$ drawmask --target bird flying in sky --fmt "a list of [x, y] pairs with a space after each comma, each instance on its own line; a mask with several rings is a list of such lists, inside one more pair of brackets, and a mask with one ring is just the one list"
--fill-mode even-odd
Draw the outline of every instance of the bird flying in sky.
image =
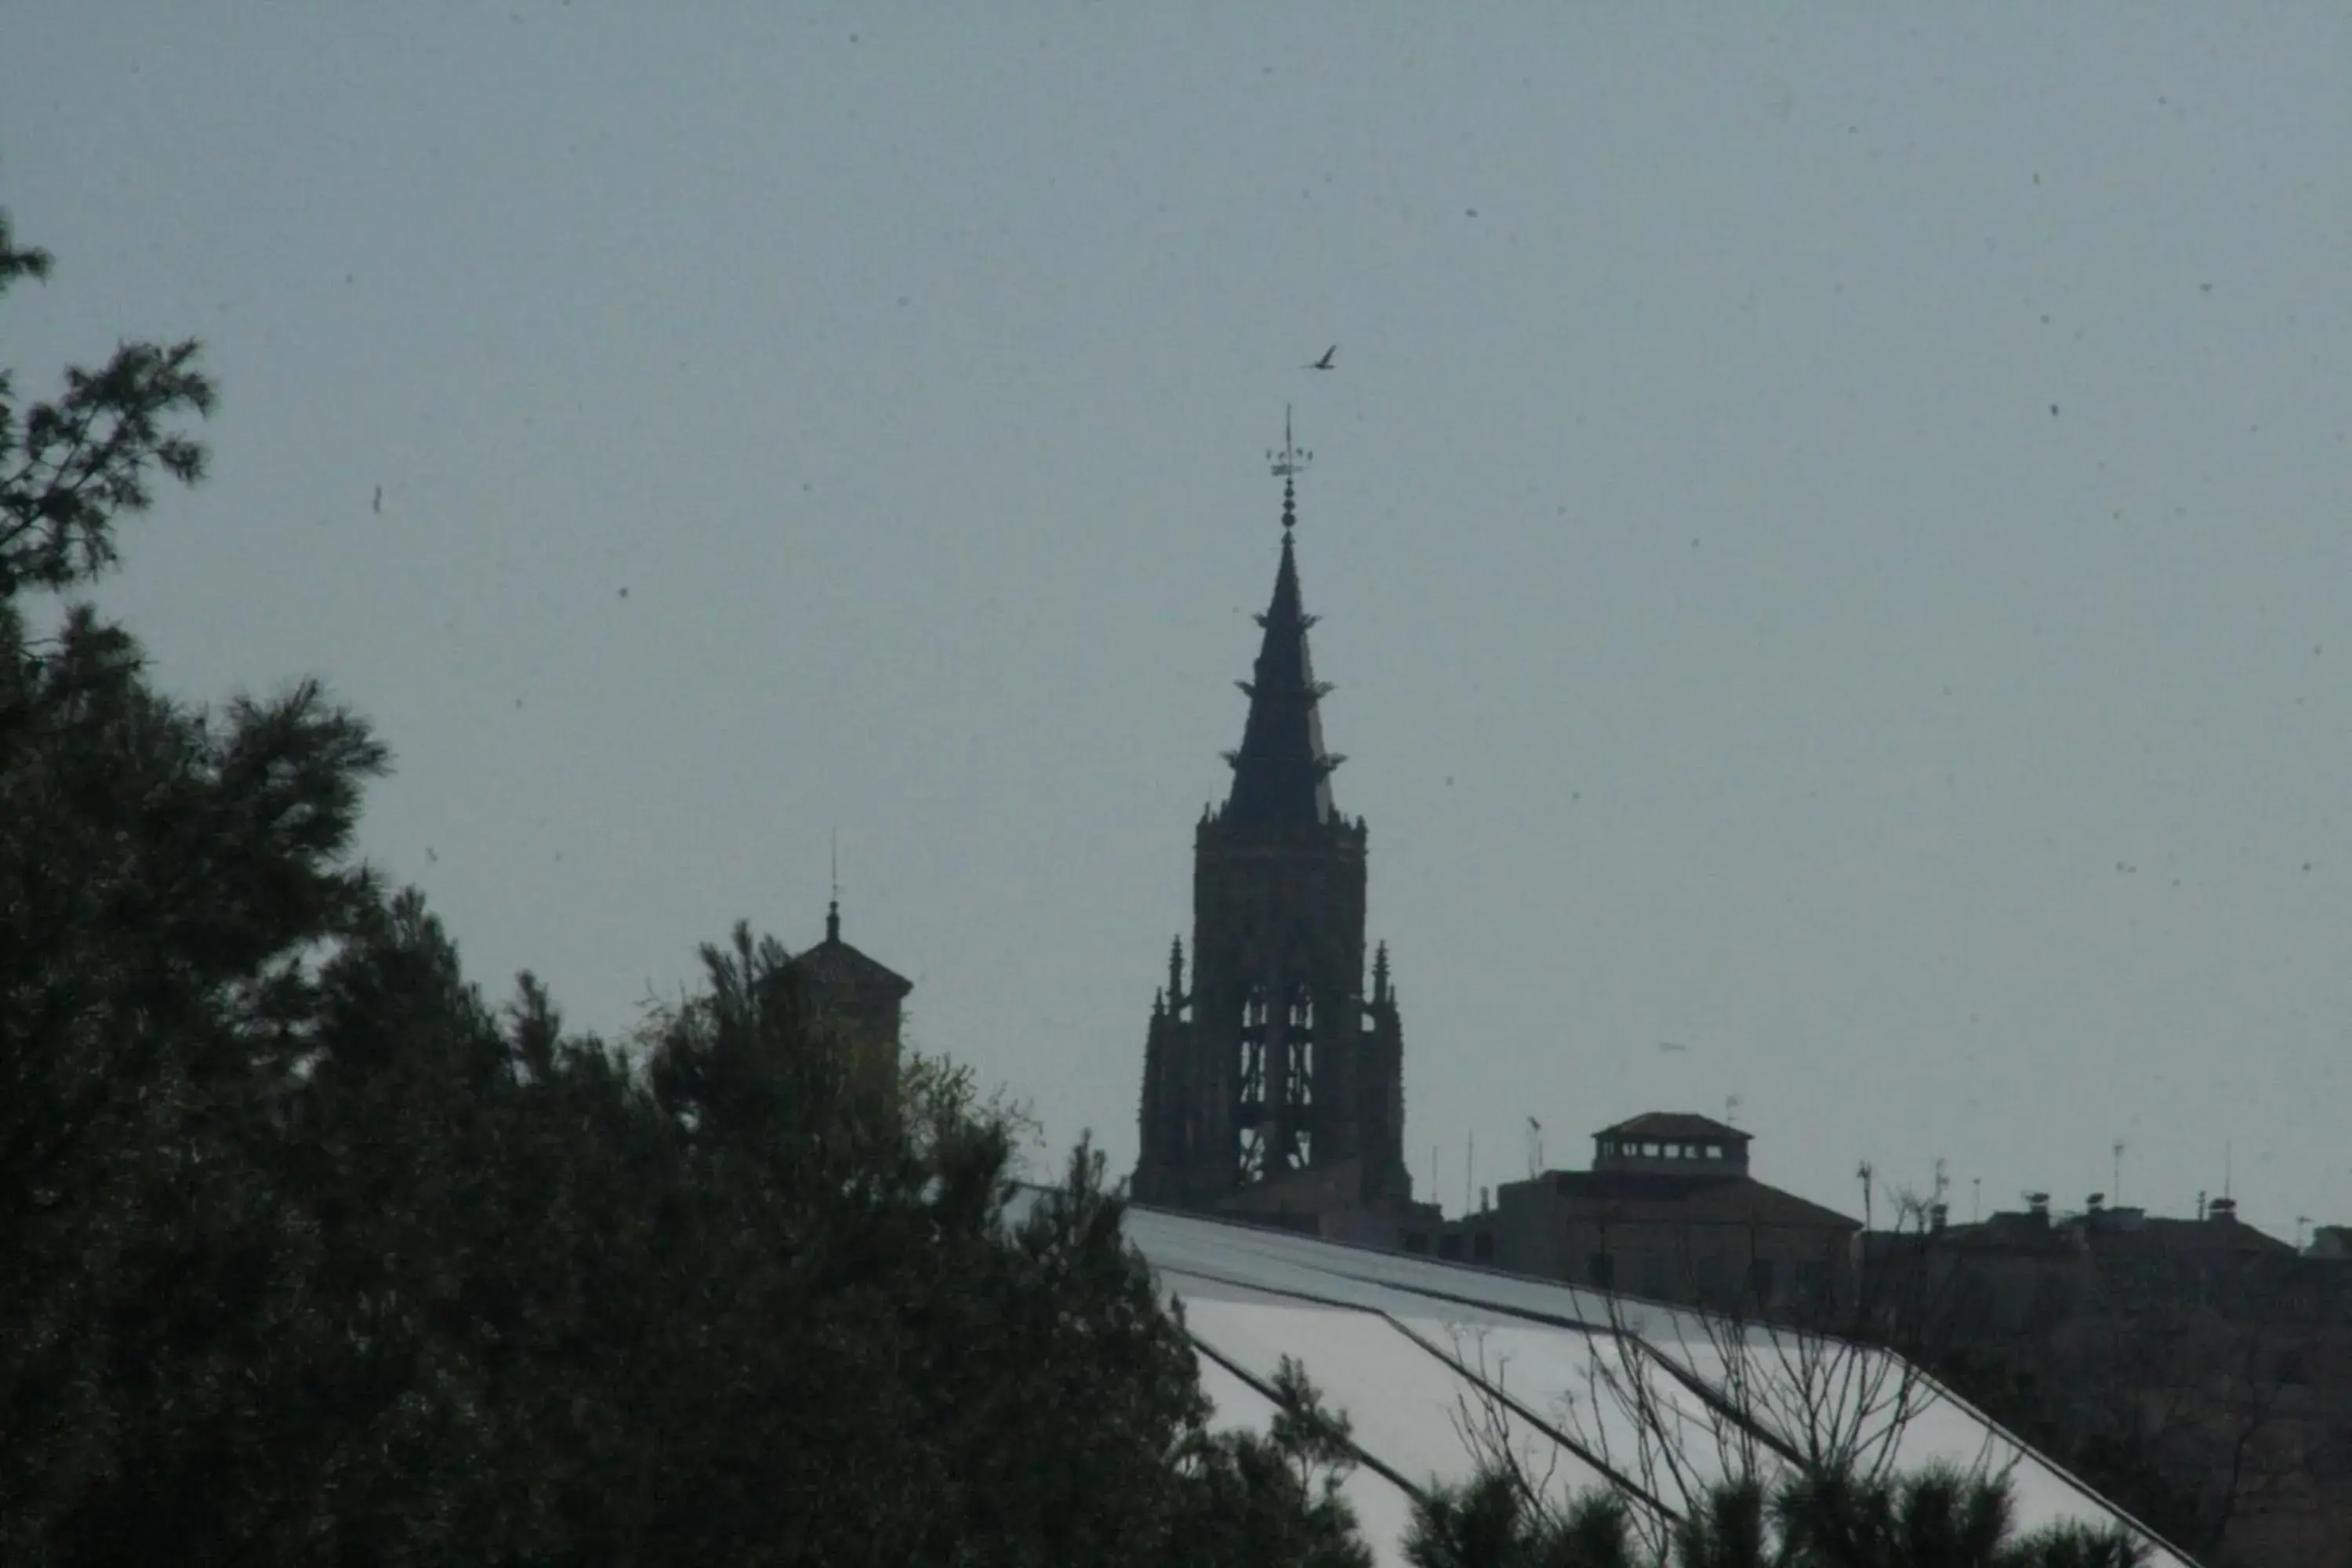
[[1318, 360], [1305, 367], [1315, 370], [1328, 371], [1336, 368], [1333, 362], [1337, 350], [1336, 342]]

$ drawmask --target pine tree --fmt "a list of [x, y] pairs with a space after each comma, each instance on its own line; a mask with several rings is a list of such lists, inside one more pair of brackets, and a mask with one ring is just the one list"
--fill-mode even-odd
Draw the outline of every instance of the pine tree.
[[[353, 852], [363, 789], [388, 759], [365, 725], [310, 683], [208, 712], [154, 689], [131, 637], [70, 595], [116, 561], [119, 525], [150, 507], [155, 483], [199, 479], [205, 453], [184, 430], [215, 398], [195, 343], [126, 345], [51, 400], [23, 405], [0, 374], [0, 1562], [35, 1563], [1181, 1563], [1228, 1506], [1254, 1525], [1214, 1561], [1270, 1568], [1352, 1568], [1366, 1559], [1337, 1489], [1341, 1426], [1297, 1379], [1271, 1437], [1211, 1438], [1188, 1339], [1122, 1229], [1099, 1156], [1081, 1144], [1056, 1187], [1024, 1199], [1012, 1180], [1019, 1119], [945, 1063], [914, 1060], [883, 1087], [801, 1002], [782, 948], [747, 931], [705, 952], [702, 984], [623, 1049], [572, 1032], [529, 974], [504, 1008], [487, 1004], [419, 895], [382, 889]], [[47, 271], [0, 218], [0, 289]]]

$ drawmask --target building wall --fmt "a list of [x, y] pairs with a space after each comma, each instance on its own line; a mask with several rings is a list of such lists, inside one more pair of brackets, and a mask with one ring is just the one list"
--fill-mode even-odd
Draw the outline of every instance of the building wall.
[[898, 1081], [901, 1053], [902, 993], [887, 986], [812, 981], [803, 981], [803, 1003], [809, 1024], [832, 1036], [848, 1048], [857, 1074], [870, 1090], [887, 1096]]
[[[1237, 1101], [1244, 1010], [1254, 989], [1266, 998], [1269, 1058], [1287, 1041], [1287, 1000], [1301, 986], [1312, 999], [1314, 1058], [1309, 1107], [1268, 1106], [1276, 1120], [1265, 1128], [1269, 1140], [1293, 1129], [1307, 1135], [1309, 1165], [1344, 1161], [1360, 1154], [1356, 1110], [1363, 975], [1366, 872], [1362, 832], [1343, 822], [1287, 829], [1211, 820], [1196, 832], [1192, 1021], [1217, 1108], [1204, 1115], [1214, 1159], [1225, 1167], [1224, 1185], [1237, 1182], [1244, 1129], [1232, 1120]], [[1214, 1182], [1218, 1175], [1204, 1161], [1201, 1177]]]
[[1539, 1277], [1585, 1283], [1582, 1275], [1570, 1271], [1570, 1238], [1566, 1215], [1557, 1194], [1540, 1179], [1503, 1184], [1497, 1191], [1495, 1223], [1498, 1253], [1505, 1268]]
[[1220, 1214], [1263, 1219], [1303, 1219], [1313, 1223], [1299, 1226], [1322, 1234], [1318, 1217], [1360, 1208], [1363, 1202], [1361, 1166], [1352, 1159], [1293, 1173], [1280, 1178], [1237, 1190], [1216, 1205]]
[[1706, 1213], [1710, 1190], [1695, 1193], [1689, 1214], [1675, 1217], [1628, 1217], [1613, 1204], [1560, 1193], [1545, 1180], [1505, 1184], [1491, 1217], [1480, 1216], [1495, 1231], [1497, 1265], [1512, 1270], [1685, 1304], [1755, 1308], [1759, 1285], [1765, 1308], [1776, 1311], [1842, 1311], [1854, 1300], [1852, 1226], [1777, 1225]]
[[1863, 1284], [1874, 1324], [1965, 1384], [1962, 1391], [2105, 1487], [2217, 1568], [2352, 1568], [2352, 1263], [2303, 1254], [2229, 1218], [2169, 1219], [2116, 1210], [2053, 1217], [2045, 1209], [1919, 1233], [1871, 1237]]
[[1560, 1223], [1567, 1279], [1654, 1300], [1794, 1316], [1836, 1316], [1853, 1299], [1851, 1247], [1845, 1229], [1762, 1225], [1735, 1220], [1612, 1221], [1570, 1214]]
[[1273, 1075], [1292, 1038], [1287, 1000], [1301, 988], [1312, 1002], [1312, 1067], [1307, 1104], [1289, 1104], [1270, 1090], [1265, 1129], [1270, 1144], [1291, 1130], [1307, 1134], [1305, 1164], [1267, 1177], [1289, 1184], [1304, 1173], [1344, 1169], [1349, 1205], [1408, 1201], [1411, 1188], [1402, 1156], [1402, 1031], [1393, 1005], [1365, 999], [1365, 831], [1360, 824], [1338, 818], [1309, 826], [1232, 824], [1214, 815], [1199, 825], [1195, 847], [1193, 969], [1190, 986], [1171, 998], [1150, 1029], [1140, 1116], [1142, 1149], [1133, 1189], [1139, 1199], [1155, 1204], [1225, 1208], [1242, 1191], [1243, 1126], [1238, 1120], [1244, 1010], [1254, 991], [1266, 1000], [1266, 1058]]

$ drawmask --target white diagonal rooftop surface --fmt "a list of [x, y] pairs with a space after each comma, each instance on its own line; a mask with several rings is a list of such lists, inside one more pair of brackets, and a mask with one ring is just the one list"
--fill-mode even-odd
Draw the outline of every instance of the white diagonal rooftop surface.
[[[1726, 1471], [1724, 1409], [1738, 1402], [1763, 1430], [1752, 1442], [1766, 1475], [1784, 1467], [1771, 1439], [1801, 1448], [1792, 1418], [1808, 1380], [1827, 1377], [1846, 1402], [1840, 1408], [1886, 1444], [1892, 1463], [1906, 1470], [1938, 1461], [2005, 1472], [2013, 1487], [2021, 1531], [2065, 1521], [2133, 1522], [1980, 1414], [1882, 1352], [1859, 1351], [1777, 1330], [1735, 1329], [1694, 1311], [1579, 1288], [1198, 1216], [1130, 1206], [1126, 1232], [1182, 1309], [1218, 1425], [1263, 1427], [1274, 1410], [1265, 1392], [1285, 1355], [1298, 1360], [1329, 1407], [1347, 1414], [1365, 1461], [1345, 1486], [1379, 1562], [1399, 1565], [1413, 1488], [1468, 1479], [1476, 1462], [1463, 1426], [1491, 1410], [1513, 1446], [1565, 1487], [1620, 1483], [1636, 1487], [1672, 1507]], [[2153, 1538], [2152, 1564], [2192, 1568], [2189, 1559]], [[1640, 1389], [1654, 1417], [1635, 1421], [1620, 1390]], [[1742, 1403], [1726, 1397], [1736, 1366], [1757, 1394]], [[1866, 1406], [1888, 1406], [1906, 1385], [1899, 1424]]]

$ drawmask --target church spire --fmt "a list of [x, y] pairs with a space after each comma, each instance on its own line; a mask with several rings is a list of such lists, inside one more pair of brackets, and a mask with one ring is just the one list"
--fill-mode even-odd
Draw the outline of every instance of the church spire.
[[[1227, 799], [1206, 809], [1193, 834], [1192, 931], [1167, 950], [1167, 983], [1158, 994], [1145, 1046], [1139, 1160], [1130, 1191], [1137, 1202], [1207, 1210], [1342, 1216], [1351, 1227], [1409, 1216], [1412, 1184], [1402, 1157], [1402, 1029], [1384, 950], [1374, 957], [1369, 1005], [1366, 980], [1367, 827], [1333, 806], [1329, 775], [1340, 759], [1325, 752], [1318, 712], [1326, 689], [1314, 679], [1297, 554], [1297, 479], [1307, 462], [1286, 416], [1282, 448], [1267, 455], [1282, 490], [1278, 566], [1246, 695], [1249, 708]], [[1269, 1199], [1244, 1194], [1311, 1173]]]
[[1318, 708], [1328, 687], [1314, 679], [1307, 635], [1315, 618], [1304, 611], [1292, 539], [1297, 521], [1295, 479], [1312, 457], [1295, 447], [1286, 409], [1284, 448], [1270, 455], [1274, 474], [1284, 480], [1283, 537], [1276, 579], [1268, 609], [1257, 617], [1264, 634], [1252, 680], [1236, 683], [1251, 700], [1242, 745], [1226, 756], [1235, 773], [1224, 816], [1230, 822], [1271, 826], [1319, 825], [1335, 815], [1328, 775], [1343, 759], [1324, 750]]

